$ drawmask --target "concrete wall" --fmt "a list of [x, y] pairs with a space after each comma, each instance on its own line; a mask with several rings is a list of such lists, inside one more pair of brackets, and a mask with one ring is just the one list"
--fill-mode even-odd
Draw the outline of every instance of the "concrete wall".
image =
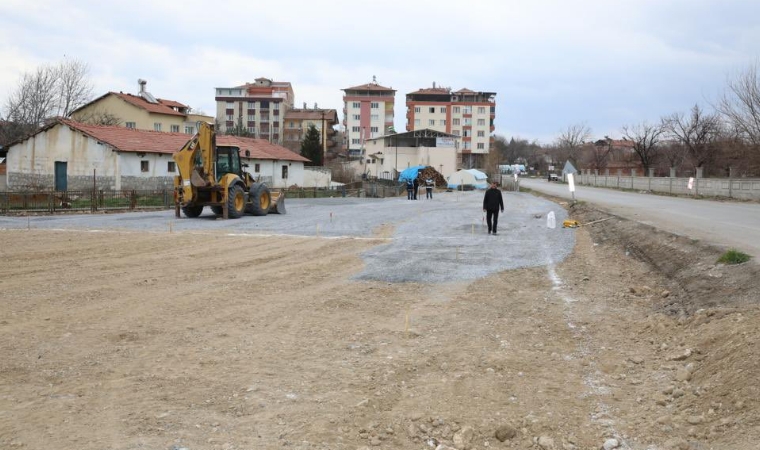
[[694, 178], [692, 189], [688, 189], [689, 178], [680, 178], [612, 176], [576, 174], [576, 183], [581, 184], [602, 187], [607, 187], [648, 191], [680, 195], [697, 195], [711, 197], [724, 197], [749, 200], [760, 200], [760, 179], [742, 179]]
[[332, 174], [331, 170], [323, 167], [305, 167], [304, 170], [303, 184], [298, 186], [312, 188], [314, 187], [323, 188], [330, 187], [332, 179]]

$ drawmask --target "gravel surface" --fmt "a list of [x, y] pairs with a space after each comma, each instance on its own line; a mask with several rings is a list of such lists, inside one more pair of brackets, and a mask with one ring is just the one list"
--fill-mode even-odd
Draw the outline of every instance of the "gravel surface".
[[[372, 238], [387, 238], [389, 242], [362, 254], [367, 266], [357, 279], [397, 282], [438, 282], [471, 280], [508, 269], [546, 265], [560, 262], [571, 252], [575, 242], [574, 230], [560, 227], [567, 214], [559, 205], [529, 194], [504, 192], [505, 212], [499, 216], [499, 235], [488, 235], [482, 205], [482, 191], [437, 193], [434, 199], [411, 201], [401, 198], [373, 199], [365, 198], [287, 199], [288, 215], [249, 216], [236, 220], [218, 219], [207, 209], [199, 219], [175, 219], [172, 211], [18, 217], [0, 217], [0, 229], [62, 229], [106, 231], [182, 232], [223, 232], [229, 234], [240, 234]], [[547, 213], [554, 211], [557, 226], [553, 229], [547, 227]]]

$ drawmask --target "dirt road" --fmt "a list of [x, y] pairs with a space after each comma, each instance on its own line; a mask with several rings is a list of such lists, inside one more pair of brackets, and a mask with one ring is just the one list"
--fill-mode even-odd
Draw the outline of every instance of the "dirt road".
[[[356, 280], [366, 265], [361, 257], [394, 236], [392, 224], [376, 229], [373, 238], [231, 235], [177, 232], [22, 230], [0, 230], [3, 270], [0, 285], [0, 448], [123, 449], [480, 449], [751, 449], [760, 447], [757, 265], [715, 266], [714, 254], [692, 242], [616, 218], [577, 229], [574, 252], [561, 264], [506, 270], [476, 280], [433, 283]], [[592, 210], [572, 210], [570, 215], [586, 223], [605, 217]]]

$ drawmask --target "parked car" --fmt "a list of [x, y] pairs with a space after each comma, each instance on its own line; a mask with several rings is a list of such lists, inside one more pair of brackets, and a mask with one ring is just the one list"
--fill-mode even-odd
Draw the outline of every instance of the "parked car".
[[555, 173], [549, 173], [548, 176], [548, 181], [559, 181], [559, 176]]

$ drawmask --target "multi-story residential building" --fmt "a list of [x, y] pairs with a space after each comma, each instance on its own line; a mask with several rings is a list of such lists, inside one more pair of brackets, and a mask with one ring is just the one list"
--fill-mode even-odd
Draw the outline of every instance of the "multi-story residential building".
[[428, 128], [462, 137], [460, 147], [462, 169], [485, 167], [486, 157], [492, 147], [495, 115], [495, 92], [477, 92], [467, 89], [452, 92], [450, 88], [436, 87], [434, 83], [432, 88], [421, 89], [406, 95], [407, 117], [406, 129], [410, 131]]
[[282, 144], [283, 138], [284, 117], [288, 109], [292, 108], [294, 103], [294, 92], [290, 82], [276, 82], [264, 77], [256, 79], [254, 83], [247, 83], [243, 85], [234, 87], [215, 87], [216, 117], [219, 132], [227, 133], [237, 129], [243, 134], [247, 134], [253, 137], [268, 140], [274, 143]]
[[344, 146], [348, 151], [349, 155], [354, 156], [360, 155], [366, 140], [384, 135], [389, 127], [393, 127], [395, 95], [396, 90], [379, 85], [373, 76], [373, 82], [366, 84], [343, 89], [345, 93], [343, 97], [344, 107], [343, 112], [344, 116], [343, 125], [345, 127]]
[[139, 91], [137, 95], [120, 92], [109, 92], [82, 106], [71, 112], [70, 117], [76, 121], [104, 125], [118, 125], [133, 129], [192, 134], [196, 132], [196, 122], [201, 121], [213, 122], [213, 117], [193, 113], [190, 107], [176, 101], [156, 98], [145, 89], [147, 81], [138, 79]]
[[301, 145], [308, 129], [312, 124], [319, 131], [322, 146], [323, 162], [328, 153], [334, 153], [337, 144], [334, 140], [336, 133], [333, 127], [339, 124], [337, 112], [335, 109], [319, 109], [316, 103], [310, 110], [304, 102], [303, 109], [297, 108], [289, 109], [285, 114], [283, 133], [284, 139], [283, 146], [297, 153], [300, 153]]

